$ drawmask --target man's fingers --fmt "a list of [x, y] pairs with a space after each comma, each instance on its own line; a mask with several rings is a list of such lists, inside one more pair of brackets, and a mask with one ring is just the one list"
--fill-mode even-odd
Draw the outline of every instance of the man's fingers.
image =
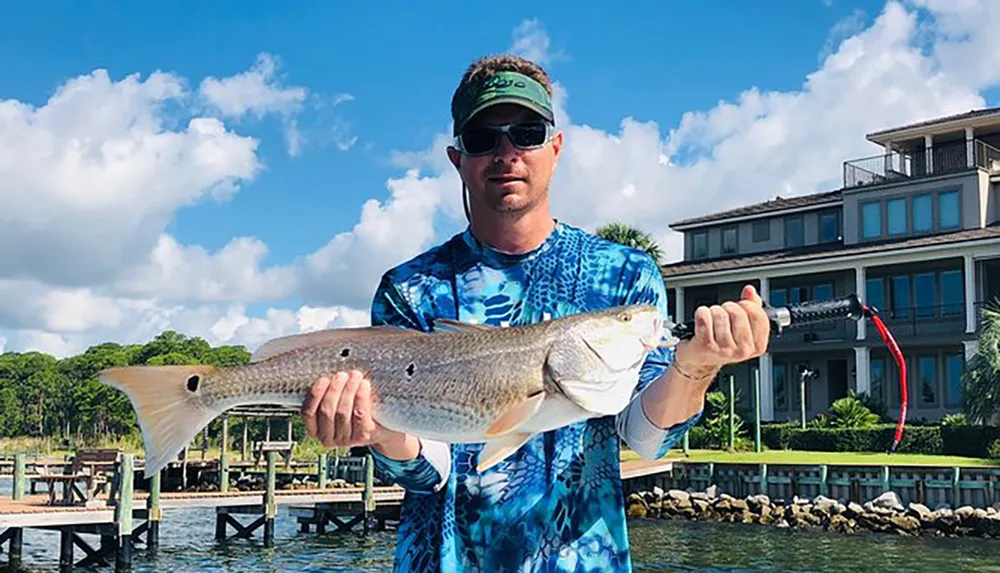
[[712, 314], [708, 307], [701, 306], [696, 309], [694, 314], [695, 330], [695, 337], [707, 343], [711, 342], [714, 338], [713, 319]]
[[352, 426], [352, 434], [350, 439], [352, 444], [367, 444], [372, 438], [376, 430], [375, 423], [371, 415], [371, 387], [368, 378], [363, 378], [358, 388], [354, 402]]
[[330, 385], [331, 381], [329, 377], [324, 376], [319, 378], [309, 391], [300, 409], [307, 434], [312, 437], [317, 437], [317, 424], [316, 415], [322, 399]]
[[332, 378], [329, 386], [321, 401], [317, 415], [317, 423], [320, 442], [325, 446], [329, 448], [336, 446], [336, 438], [335, 417], [336, 411], [343, 389], [348, 377], [346, 373], [340, 372]]
[[362, 377], [359, 372], [353, 370], [348, 377], [338, 401], [335, 414], [334, 423], [336, 439], [336, 445], [341, 446], [346, 446], [350, 445], [352, 430], [352, 421], [354, 410], [355, 398], [358, 389], [361, 383]]
[[732, 350], [735, 354], [735, 358], [742, 360], [747, 358], [754, 352], [755, 348], [752, 328], [746, 310], [739, 304], [732, 302], [726, 302], [723, 306], [726, 310], [728, 314], [731, 327], [732, 337], [735, 346]]
[[711, 307], [712, 325], [714, 336], [714, 345], [713, 350], [717, 352], [724, 349], [729, 351], [735, 345], [732, 334], [729, 314], [723, 306], [715, 305]]

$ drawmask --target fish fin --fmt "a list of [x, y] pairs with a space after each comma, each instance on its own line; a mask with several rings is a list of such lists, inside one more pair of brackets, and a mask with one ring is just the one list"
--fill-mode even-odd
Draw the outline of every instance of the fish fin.
[[510, 434], [493, 439], [487, 442], [479, 454], [477, 464], [477, 471], [481, 473], [489, 469], [505, 459], [520, 448], [536, 434], [532, 433], [523, 433], [519, 432]]
[[530, 419], [539, 409], [544, 401], [546, 396], [545, 392], [539, 392], [509, 409], [495, 420], [486, 430], [486, 435], [490, 437], [502, 435], [514, 430], [526, 421]]
[[494, 327], [487, 325], [479, 324], [465, 323], [452, 319], [442, 318], [434, 319], [434, 332], [481, 332], [493, 329]]
[[215, 366], [201, 365], [172, 365], [168, 366], [140, 366], [109, 368], [98, 373], [98, 379], [105, 384], [123, 391], [129, 399], [134, 409], [142, 432], [145, 452], [145, 474], [147, 478], [156, 474], [181, 452], [207, 424], [222, 412], [201, 405], [196, 398], [197, 394], [188, 390], [188, 380], [196, 375], [203, 379], [218, 370]]
[[353, 341], [366, 338], [383, 336], [387, 337], [421, 335], [425, 334], [420, 331], [408, 329], [401, 327], [385, 325], [376, 326], [326, 329], [276, 338], [264, 343], [253, 352], [250, 362], [259, 362], [290, 351], [317, 346], [331, 345]]

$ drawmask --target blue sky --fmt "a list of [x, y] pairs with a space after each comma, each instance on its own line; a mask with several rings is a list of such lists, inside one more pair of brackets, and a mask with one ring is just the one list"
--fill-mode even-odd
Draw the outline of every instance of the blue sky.
[[[292, 158], [285, 153], [277, 120], [246, 121], [239, 131], [260, 137], [268, 171], [228, 203], [181, 211], [169, 229], [181, 240], [219, 249], [234, 235], [253, 234], [269, 244], [272, 263], [285, 263], [324, 244], [332, 232], [352, 225], [365, 198], [384, 195], [387, 175], [400, 171], [389, 164], [389, 151], [427, 148], [434, 133], [448, 127], [448, 103], [457, 80], [468, 63], [481, 54], [507, 50], [513, 29], [527, 17], [543, 22], [555, 52], [565, 54], [550, 65], [550, 73], [568, 88], [575, 120], [612, 131], [626, 115], [672, 127], [686, 110], [707, 109], [753, 85], [769, 90], [797, 89], [806, 74], [816, 68], [830, 29], [860, 8], [872, 19], [881, 7], [879, 2], [833, 2], [785, 0], [767, 6], [735, 2], [725, 8], [723, 17], [710, 17], [696, 2], [648, 3], [644, 8], [612, 11], [596, 3], [505, 3], [455, 10], [452, 3], [397, 4], [390, 9], [330, 2], [219, 2], [207, 8], [200, 2], [173, 2], [166, 6], [130, 3], [21, 2], [0, 26], [0, 51], [23, 56], [0, 61], [1, 96], [42, 105], [58, 83], [101, 66], [115, 77], [164, 69], [195, 81], [205, 76], [225, 76], [244, 71], [262, 50], [279, 56], [285, 81], [328, 97], [347, 92], [356, 98], [338, 109], [359, 142], [345, 153], [330, 145]], [[296, 222], [293, 228], [278, 220], [285, 216]]]
[[[0, 119], [0, 206], [12, 216], [0, 239], [20, 247], [13, 257], [0, 256], [0, 313], [0, 347], [72, 352], [98, 340], [142, 340], [168, 326], [222, 341], [259, 343], [268, 337], [362, 318], [373, 281], [388, 267], [443, 239], [464, 223], [454, 211], [460, 191], [437, 139], [449, 129], [449, 99], [466, 65], [482, 54], [508, 51], [520, 37], [522, 48], [543, 58], [560, 91], [561, 112], [569, 114], [566, 151], [552, 190], [556, 215], [588, 228], [613, 218], [653, 231], [673, 256], [679, 253], [679, 236], [666, 228], [671, 221], [739, 204], [835, 188], [843, 160], [879, 152], [863, 139], [866, 131], [997, 103], [1000, 49], [991, 38], [1000, 21], [996, 8], [926, 0], [896, 2], [817, 0], [724, 3], [716, 15], [697, 2], [648, 2], [616, 10], [599, 3], [418, 4], [396, 3], [387, 11], [335, 2], [236, 2], [148, 4], [21, 1], [0, 8], [0, 102], [19, 103]], [[240, 92], [228, 94], [251, 112], [227, 115], [198, 89], [206, 78], [230, 78], [247, 72], [261, 57], [275, 59], [270, 96], [304, 90], [303, 109], [283, 114], [272, 107], [258, 118]], [[192, 118], [214, 118], [227, 137], [216, 153], [194, 146], [197, 138], [178, 144]], [[126, 148], [121, 165], [103, 163], [102, 153], [136, 141], [178, 146], [173, 160]], [[150, 73], [167, 72], [165, 84], [187, 92], [160, 109]], [[237, 194], [218, 202], [206, 190], [229, 176], [243, 178]], [[419, 171], [411, 174], [392, 159], [397, 152], [417, 154]], [[291, 121], [305, 141], [299, 152], [290, 155], [286, 131]], [[80, 87], [57, 106], [44, 106], [69, 81]], [[90, 154], [69, 161], [76, 146], [89, 147]], [[111, 82], [87, 75], [106, 69]], [[248, 175], [254, 160], [264, 168]]]

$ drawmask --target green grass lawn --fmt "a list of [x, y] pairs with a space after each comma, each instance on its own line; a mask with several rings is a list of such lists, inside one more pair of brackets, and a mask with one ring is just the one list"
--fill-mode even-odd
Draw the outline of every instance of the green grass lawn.
[[[773, 450], [765, 451], [759, 454], [752, 452], [729, 453], [725, 451], [713, 450], [690, 450], [690, 457], [684, 457], [682, 449], [674, 449], [668, 454], [668, 458], [697, 463], [715, 462], [720, 463], [814, 464], [875, 465], [947, 466], [988, 467], [1000, 467], [1000, 460], [947, 456], [922, 455], [899, 453], [890, 455], [885, 453], [851, 452], [824, 452]], [[621, 460], [640, 459], [635, 452], [625, 450], [622, 454]]]

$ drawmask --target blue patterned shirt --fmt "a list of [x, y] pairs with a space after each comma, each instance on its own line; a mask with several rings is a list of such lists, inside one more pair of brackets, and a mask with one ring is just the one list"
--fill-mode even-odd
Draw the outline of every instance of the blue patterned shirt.
[[[481, 474], [474, 469], [482, 444], [447, 444], [421, 439], [421, 452], [415, 460], [395, 461], [373, 452], [380, 477], [406, 488], [394, 561], [397, 572], [625, 572], [631, 569], [620, 474], [620, 439], [645, 458], [662, 458], [701, 414], [668, 430], [659, 429], [647, 418], [640, 403], [641, 391], [667, 369], [673, 350], [658, 349], [648, 354], [631, 404], [617, 416], [595, 418], [535, 436], [511, 456]], [[667, 296], [660, 271], [650, 256], [558, 221], [554, 231], [539, 248], [525, 254], [504, 254], [476, 241], [469, 229], [384, 274], [373, 300], [372, 322], [430, 331], [437, 317], [497, 326], [523, 324], [625, 304], [652, 303], [667, 317]]]

